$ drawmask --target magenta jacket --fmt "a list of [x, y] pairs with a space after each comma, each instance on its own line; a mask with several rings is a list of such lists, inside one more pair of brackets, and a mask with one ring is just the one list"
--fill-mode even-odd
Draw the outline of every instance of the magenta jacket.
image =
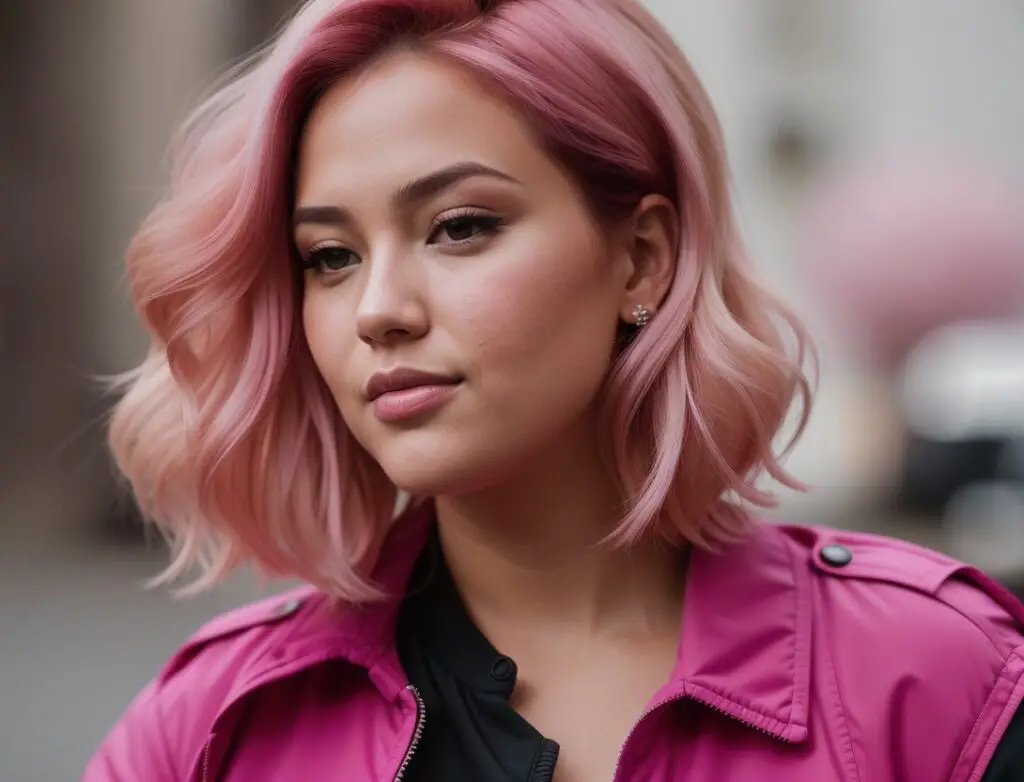
[[[675, 670], [624, 741], [614, 782], [725, 780], [732, 782], [977, 782], [1024, 693], [1024, 661], [1021, 656], [1024, 610], [1016, 598], [977, 570], [930, 551], [885, 538], [813, 528], [767, 524], [748, 541], [717, 553], [692, 552], [680, 652]], [[84, 782], [261, 782], [266, 779], [311, 782], [400, 782], [428, 715], [399, 665], [393, 638], [397, 601], [361, 608], [334, 604], [311, 590], [300, 590], [241, 609], [214, 620], [179, 650], [113, 729], [85, 771]], [[378, 569], [377, 578], [398, 595], [426, 537], [425, 520], [410, 518], [399, 523]]]

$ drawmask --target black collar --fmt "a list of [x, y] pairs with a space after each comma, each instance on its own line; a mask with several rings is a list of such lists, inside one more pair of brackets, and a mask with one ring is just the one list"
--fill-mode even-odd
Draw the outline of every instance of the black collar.
[[467, 687], [473, 690], [509, 698], [515, 686], [517, 669], [514, 662], [495, 648], [475, 625], [467, 610], [447, 566], [435, 525], [434, 529], [416, 564], [410, 580], [407, 595], [400, 610], [399, 632], [411, 634], [413, 642], [420, 646], [422, 652]]

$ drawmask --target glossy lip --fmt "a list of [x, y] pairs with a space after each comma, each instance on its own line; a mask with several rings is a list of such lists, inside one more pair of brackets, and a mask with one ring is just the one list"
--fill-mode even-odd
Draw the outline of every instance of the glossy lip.
[[450, 386], [461, 382], [462, 378], [454, 375], [445, 375], [407, 367], [398, 367], [389, 371], [374, 373], [369, 379], [365, 388], [365, 397], [372, 403], [385, 394], [427, 386]]
[[375, 373], [366, 385], [365, 393], [375, 416], [383, 423], [397, 423], [422, 416], [444, 406], [451, 398], [462, 381], [461, 377], [444, 375], [403, 367], [384, 373]]

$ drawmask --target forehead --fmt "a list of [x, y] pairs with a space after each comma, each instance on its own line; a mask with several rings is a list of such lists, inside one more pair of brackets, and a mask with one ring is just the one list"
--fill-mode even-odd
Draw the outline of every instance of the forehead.
[[357, 183], [360, 193], [377, 186], [399, 186], [410, 179], [454, 163], [470, 160], [503, 170], [523, 180], [544, 175], [544, 168], [552, 166], [517, 112], [458, 67], [420, 54], [398, 53], [375, 64], [361, 74], [332, 86], [314, 107], [299, 144], [298, 200], [335, 200], [350, 190], [346, 183]]

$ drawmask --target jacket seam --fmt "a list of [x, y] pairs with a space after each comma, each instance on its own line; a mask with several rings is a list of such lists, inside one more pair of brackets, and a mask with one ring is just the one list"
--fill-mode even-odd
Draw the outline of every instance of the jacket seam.
[[939, 588], [952, 576], [956, 574], [956, 569], [944, 574], [943, 579], [930, 579], [906, 572], [895, 574], [890, 568], [873, 564], [861, 563], [849, 566], [845, 571], [823, 570], [827, 575], [848, 580], [867, 580], [876, 581], [892, 585], [896, 587], [913, 590], [934, 597]]
[[855, 782], [861, 782], [862, 778], [854, 747], [845, 704], [839, 685], [835, 667], [833, 663], [831, 649], [823, 655], [828, 671], [827, 682], [832, 689], [836, 704], [836, 713], [838, 717], [837, 729], [842, 735], [842, 741], [846, 750], [848, 770], [852, 769]]
[[957, 575], [957, 571], [947, 574], [946, 578], [931, 592], [922, 587], [917, 583], [911, 583], [907, 580], [897, 580], [879, 569], [877, 572], [862, 571], [853, 578], [862, 577], [866, 580], [880, 581], [897, 588], [910, 588], [930, 597], [964, 619], [988, 641], [994, 651], [1003, 656], [1007, 654], [1006, 650], [999, 646], [992, 634], [987, 632], [981, 621], [976, 617], [964, 611], [956, 605], [943, 598], [939, 593], [941, 587], [953, 577]]
[[937, 590], [935, 598], [944, 605], [966, 620], [989, 642], [995, 652], [1003, 657], [1004, 664], [1013, 656], [1017, 654], [1016, 649], [1011, 649], [1009, 654], [998, 645], [993, 635], [989, 633], [978, 619], [970, 614], [966, 613], [957, 606], [940, 597]]
[[[735, 694], [725, 692], [715, 686], [691, 680], [686, 686], [686, 693], [701, 702], [701, 694], [705, 699], [710, 695], [719, 702], [739, 707], [744, 713], [742, 718], [759, 728], [763, 728], [773, 733], [778, 733], [781, 740], [790, 741], [788, 737], [794, 727], [804, 729], [808, 727], [802, 723], [794, 722], [792, 718], [782, 719], [778, 713], [771, 713], [743, 698]], [[719, 707], [715, 704], [707, 703], [715, 708]]]
[[[162, 668], [157, 677], [161, 684], [167, 684], [189, 666], [206, 650], [217, 643], [229, 641], [247, 636], [263, 636], [256, 639], [257, 651], [255, 656], [247, 662], [247, 667], [251, 667], [261, 660], [272, 648], [285, 642], [292, 637], [297, 630], [303, 612], [308, 609], [308, 603], [321, 593], [314, 593], [294, 617], [265, 616], [261, 618], [258, 615], [236, 625], [227, 627], [215, 632], [205, 633], [211, 623], [202, 628], [182, 645]], [[298, 592], [302, 587], [261, 601], [269, 603], [286, 599], [290, 593]]]
[[[792, 726], [796, 712], [804, 715], [804, 722], [808, 724], [810, 690], [809, 685], [811, 663], [810, 658], [813, 614], [813, 606], [808, 571], [804, 569], [801, 559], [790, 542], [786, 540], [783, 547], [789, 558], [790, 571], [793, 575], [794, 582], [793, 621], [793, 633], [791, 653], [791, 669], [793, 680], [793, 700], [790, 706], [787, 721]], [[805, 665], [805, 670], [800, 670], [800, 664]], [[798, 583], [800, 579], [805, 579], [802, 583]]]
[[939, 552], [898, 538], [892, 538], [864, 532], [855, 533], [825, 529], [826, 537], [841, 543], [856, 546], [865, 541], [875, 546], [887, 549], [896, 549], [902, 552], [930, 561], [930, 563], [960, 567], [964, 564], [957, 560]]
[[983, 774], [1002, 737], [993, 739], [996, 730], [1002, 723], [1004, 730], [1014, 713], [1024, 700], [1024, 690], [1022, 686], [1024, 671], [1018, 671], [1016, 675], [1010, 682], [1010, 692], [993, 726], [993, 733], [986, 737], [978, 755], [964, 776], [957, 776], [965, 753], [975, 740], [976, 734], [982, 725], [990, 699], [1006, 676], [1008, 666], [1011, 660], [1023, 661], [1019, 647], [1012, 650], [1004, 662], [1004, 666], [989, 695], [978, 714], [966, 738], [959, 757], [953, 767], [948, 778], [949, 782], [955, 782], [960, 779], [971, 782], [980, 778], [979, 772]]

